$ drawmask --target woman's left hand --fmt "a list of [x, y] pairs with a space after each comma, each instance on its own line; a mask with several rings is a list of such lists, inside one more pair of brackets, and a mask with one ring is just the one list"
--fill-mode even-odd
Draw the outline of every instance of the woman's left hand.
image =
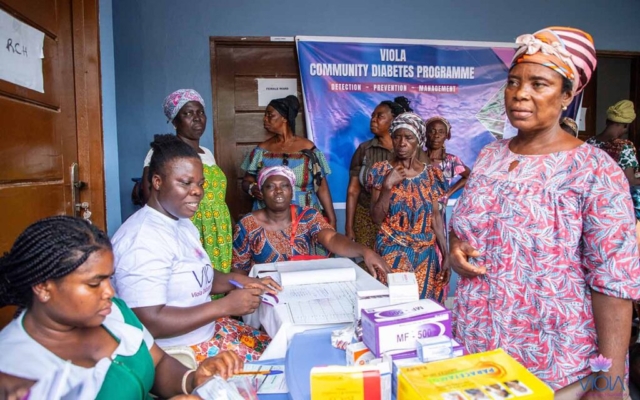
[[203, 383], [213, 375], [218, 375], [224, 379], [227, 379], [237, 373], [242, 371], [244, 364], [243, 360], [234, 352], [230, 351], [223, 351], [215, 356], [205, 359], [199, 366], [193, 374], [193, 388], [197, 387]]
[[392, 272], [391, 268], [388, 265], [383, 258], [372, 250], [368, 249], [363, 255], [364, 261], [370, 274], [375, 278], [377, 278], [377, 268], [387, 274]]
[[451, 274], [451, 270], [448, 257], [444, 256], [440, 270], [436, 275], [436, 279], [437, 279], [439, 284], [445, 285], [449, 282]]
[[274, 279], [270, 277], [260, 278], [252, 278], [247, 276], [240, 278], [239, 282], [246, 288], [252, 288], [259, 289], [265, 292], [269, 293], [276, 296], [278, 292], [282, 290], [282, 288]]

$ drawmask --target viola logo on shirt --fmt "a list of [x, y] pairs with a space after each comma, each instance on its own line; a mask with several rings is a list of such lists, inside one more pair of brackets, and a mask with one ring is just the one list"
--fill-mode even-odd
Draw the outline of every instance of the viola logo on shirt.
[[589, 360], [589, 364], [593, 373], [585, 379], [580, 380], [580, 384], [583, 391], [598, 391], [596, 392], [617, 391], [611, 394], [618, 396], [620, 395], [616, 392], [620, 390], [623, 392], [627, 391], [624, 378], [619, 376], [615, 377], [598, 375], [597, 372], [608, 372], [612, 365], [612, 359], [607, 358], [600, 354], [597, 356]]
[[210, 285], [213, 279], [214, 275], [213, 269], [210, 264], [207, 264], [203, 266], [199, 277], [196, 271], [192, 271], [193, 274], [200, 288], [202, 288], [205, 284], [208, 286]]

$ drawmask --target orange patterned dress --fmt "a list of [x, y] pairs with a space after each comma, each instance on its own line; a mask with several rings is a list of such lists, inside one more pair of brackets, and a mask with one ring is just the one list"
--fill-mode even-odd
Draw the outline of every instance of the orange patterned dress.
[[[425, 164], [423, 171], [414, 177], [405, 179], [394, 187], [391, 195], [389, 209], [377, 235], [374, 250], [383, 257], [389, 266], [396, 272], [414, 272], [418, 281], [420, 298], [428, 298], [442, 303], [443, 295], [443, 288], [436, 284], [435, 277], [441, 268], [436, 250], [436, 235], [431, 226], [434, 213], [432, 202], [444, 194], [444, 179], [441, 171], [433, 166]], [[387, 161], [382, 161], [374, 165], [368, 176], [368, 180], [371, 187], [381, 190], [384, 179], [392, 169], [392, 165]], [[379, 273], [378, 277], [382, 283], [386, 284], [386, 277], [385, 273]]]

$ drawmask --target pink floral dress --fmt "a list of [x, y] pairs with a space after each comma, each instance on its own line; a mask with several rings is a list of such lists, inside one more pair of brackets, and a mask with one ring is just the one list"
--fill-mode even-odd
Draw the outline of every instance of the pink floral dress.
[[[471, 279], [461, 278], [458, 285], [454, 310], [456, 337], [463, 341], [468, 351], [473, 353], [502, 348], [556, 390], [590, 374], [589, 359], [598, 354], [591, 299], [592, 290], [614, 297], [640, 299], [640, 267], [635, 237], [635, 220], [627, 181], [621, 169], [602, 151], [586, 143], [570, 151], [536, 156], [525, 156], [511, 153], [508, 139], [489, 144], [481, 151], [465, 189], [456, 206], [451, 223], [452, 229], [461, 240], [466, 241], [481, 252], [482, 256], [470, 260], [473, 264], [486, 267], [486, 275]], [[518, 164], [510, 173], [509, 167], [515, 160]]]

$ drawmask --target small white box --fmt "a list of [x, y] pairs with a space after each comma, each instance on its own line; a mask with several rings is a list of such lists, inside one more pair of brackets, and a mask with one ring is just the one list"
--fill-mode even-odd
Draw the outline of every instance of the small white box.
[[448, 337], [444, 336], [439, 336], [435, 337], [432, 337], [420, 339], [416, 341], [416, 346], [418, 358], [424, 363], [452, 358], [453, 352], [452, 340]]
[[391, 305], [399, 304], [417, 301], [419, 300], [418, 284], [414, 273], [410, 272], [406, 273], [391, 273], [387, 275], [387, 279], [389, 290], [389, 297]]
[[363, 342], [357, 342], [348, 345], [346, 349], [346, 362], [347, 366], [360, 365], [364, 365], [368, 364], [375, 359], [375, 355], [369, 350]]

